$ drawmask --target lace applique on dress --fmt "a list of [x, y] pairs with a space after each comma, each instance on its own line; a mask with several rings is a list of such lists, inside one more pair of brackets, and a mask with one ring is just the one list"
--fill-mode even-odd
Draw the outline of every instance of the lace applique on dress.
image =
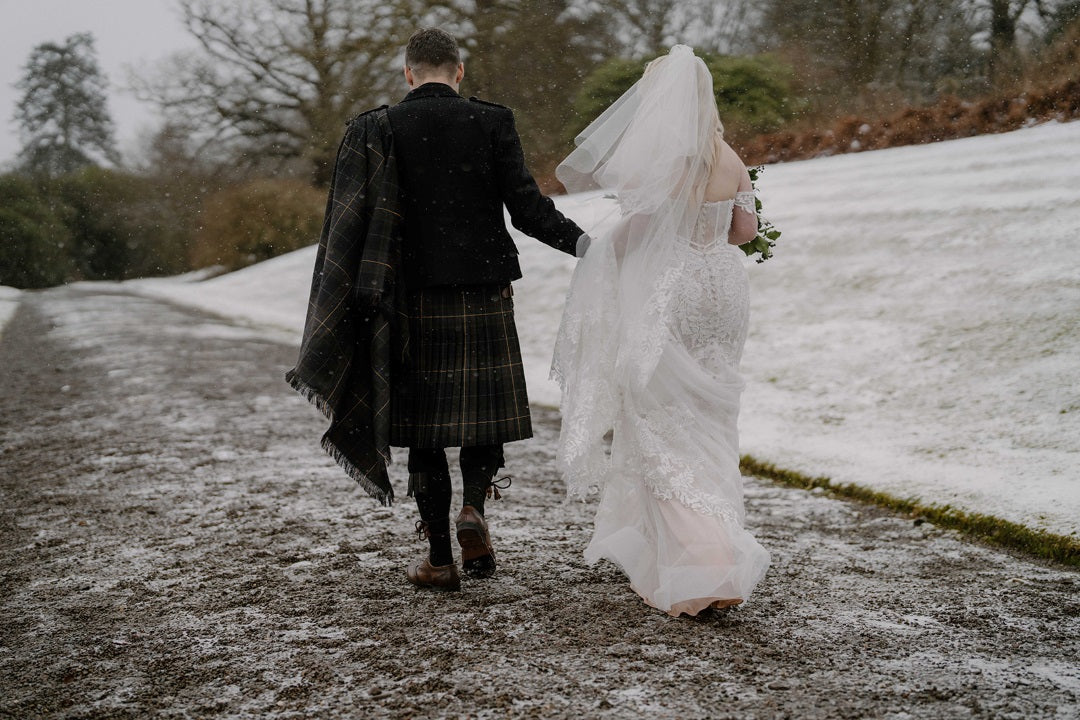
[[750, 191], [737, 192], [733, 200], [734, 206], [739, 208], [751, 214], [756, 214], [756, 197], [755, 192]]
[[675, 336], [706, 369], [714, 371], [721, 365], [737, 368], [746, 338], [749, 315], [749, 285], [743, 261], [744, 253], [727, 242], [734, 206], [741, 201], [740, 208], [746, 204], [746, 195], [753, 203], [753, 193], [739, 193], [734, 199], [704, 204], [682, 259], [682, 266], [676, 274], [680, 282], [668, 284], [664, 289], [671, 293], [670, 302], [661, 303], [667, 307]]
[[652, 494], [662, 500], [675, 500], [698, 513], [714, 517], [729, 523], [741, 523], [742, 511], [735, 504], [716, 493], [708, 492], [701, 480], [711, 474], [712, 465], [692, 443], [687, 441], [686, 429], [695, 422], [692, 413], [682, 408], [667, 407], [649, 412], [633, 421], [637, 443], [634, 448], [635, 465], [643, 471], [641, 476]]

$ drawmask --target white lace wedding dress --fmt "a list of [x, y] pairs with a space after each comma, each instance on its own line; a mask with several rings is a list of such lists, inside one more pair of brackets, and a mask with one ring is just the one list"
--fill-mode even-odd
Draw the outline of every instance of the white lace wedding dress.
[[[703, 203], [692, 233], [665, 255], [667, 267], [656, 268], [641, 311], [629, 320], [614, 307], [627, 245], [633, 246], [634, 217], [623, 217], [623, 227], [593, 245], [576, 270], [556, 350], [553, 375], [564, 383], [563, 427], [558, 460], [572, 494], [601, 493], [593, 537], [584, 554], [589, 561], [608, 559], [623, 568], [633, 589], [649, 604], [672, 615], [695, 614], [712, 605], [720, 607], [744, 600], [764, 575], [771, 558], [744, 527], [744, 511], [738, 449], [737, 421], [743, 384], [737, 370], [747, 332], [749, 301], [744, 252], [727, 242], [733, 212], [754, 212], [753, 193], [739, 193], [733, 200]], [[600, 439], [612, 430], [610, 449]]]
[[575, 269], [556, 344], [552, 373], [562, 386], [562, 428], [556, 462], [571, 496], [601, 495], [593, 537], [584, 553], [588, 560], [607, 559], [618, 564], [646, 602], [673, 615], [744, 601], [766, 572], [770, 556], [745, 529], [737, 425], [743, 383], [737, 370], [748, 327], [748, 282], [743, 251], [727, 243], [733, 212], [756, 212], [752, 192], [721, 202], [703, 202], [723, 134], [709, 70], [688, 45], [675, 45], [668, 54], [649, 63], [641, 79], [575, 138], [576, 149], [556, 168], [559, 179], [572, 192], [600, 189], [618, 200], [619, 219], [612, 224], [596, 223], [588, 250]]

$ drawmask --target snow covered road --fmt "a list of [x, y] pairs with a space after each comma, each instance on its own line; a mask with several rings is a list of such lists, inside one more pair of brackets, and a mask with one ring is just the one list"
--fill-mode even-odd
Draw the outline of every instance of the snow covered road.
[[[461, 594], [437, 595], [414, 591], [404, 580], [404, 564], [420, 552], [408, 501], [386, 510], [362, 495], [317, 447], [325, 421], [281, 379], [296, 352], [287, 333], [282, 339], [193, 310], [95, 286], [25, 294], [0, 343], [0, 680], [0, 718], [260, 717], [683, 718], [695, 717], [1070, 718], [1080, 704], [1080, 575], [962, 541], [952, 534], [864, 506], [748, 479], [748, 521], [775, 561], [768, 577], [744, 609], [677, 621], [644, 606], [610, 565], [586, 566], [579, 556], [589, 533], [589, 506], [562, 503], [562, 487], [551, 470], [558, 416], [536, 410], [537, 438], [507, 448], [514, 484], [489, 511], [502, 564], [495, 579], [467, 582]], [[394, 466], [396, 487], [404, 495], [402, 467]]]

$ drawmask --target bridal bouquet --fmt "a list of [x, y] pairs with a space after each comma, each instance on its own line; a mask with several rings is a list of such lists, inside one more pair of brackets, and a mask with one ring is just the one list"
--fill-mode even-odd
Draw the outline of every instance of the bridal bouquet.
[[[758, 224], [757, 234], [753, 240], [739, 246], [748, 257], [760, 252], [760, 257], [755, 261], [761, 263], [773, 256], [772, 249], [775, 245], [776, 240], [780, 237], [781, 233], [772, 223], [763, 217], [761, 200], [755, 196], [755, 203], [757, 212]], [[757, 191], [757, 180], [764, 166], [755, 166], [748, 169], [753, 189]]]

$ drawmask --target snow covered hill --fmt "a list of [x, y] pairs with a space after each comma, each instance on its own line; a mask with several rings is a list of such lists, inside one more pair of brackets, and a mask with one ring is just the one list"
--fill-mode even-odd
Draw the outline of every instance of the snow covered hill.
[[[752, 326], [742, 368], [748, 383], [741, 422], [743, 451], [782, 467], [999, 517], [1065, 535], [1080, 531], [1080, 166], [1080, 123], [1042, 125], [1012, 133], [769, 166], [761, 179], [766, 214], [785, 232], [773, 261], [749, 266], [753, 295]], [[225, 276], [201, 281], [185, 278], [134, 281], [124, 286], [242, 318], [299, 341], [315, 249], [309, 248]], [[546, 375], [573, 259], [518, 235], [525, 278], [516, 284], [515, 301], [533, 402], [557, 405], [559, 392]], [[608, 200], [572, 195], [556, 203], [587, 229], [603, 215]]]
[[11, 287], [0, 285], [0, 337], [2, 337], [3, 330], [5, 325], [10, 319], [14, 313], [20, 301], [21, 291]]

